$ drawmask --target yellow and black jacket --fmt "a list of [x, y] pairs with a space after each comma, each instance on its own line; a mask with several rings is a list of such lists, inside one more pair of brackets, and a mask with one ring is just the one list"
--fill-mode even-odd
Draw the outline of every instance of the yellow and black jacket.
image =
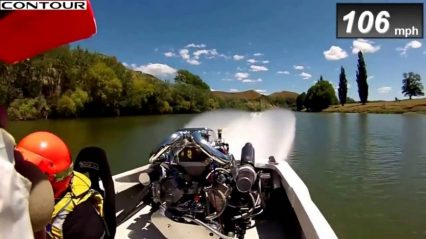
[[[70, 189], [56, 204], [53, 211], [51, 223], [47, 227], [48, 238], [55, 239], [61, 239], [70, 237], [82, 239], [87, 238], [102, 238], [105, 233], [103, 221], [103, 199], [100, 193], [90, 188], [91, 184], [90, 180], [84, 174], [74, 171], [74, 175], [70, 187]], [[96, 234], [97, 236], [92, 236]]]

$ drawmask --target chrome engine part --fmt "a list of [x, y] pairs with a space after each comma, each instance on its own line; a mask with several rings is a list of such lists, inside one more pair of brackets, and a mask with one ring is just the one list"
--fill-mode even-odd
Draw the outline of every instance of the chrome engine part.
[[245, 193], [249, 192], [253, 186], [256, 180], [257, 176], [256, 172], [253, 166], [247, 164], [242, 166], [238, 168], [237, 173], [237, 175], [235, 179], [236, 185], [236, 187], [240, 192]]
[[153, 203], [165, 208], [166, 214], [172, 220], [183, 223], [190, 221], [214, 231], [215, 234], [236, 236], [243, 239], [246, 230], [253, 225], [253, 217], [262, 211], [261, 182], [254, 166], [254, 147], [248, 143], [242, 148], [242, 157], [240, 162], [236, 161], [232, 155], [228, 153], [229, 148], [228, 144], [222, 142], [222, 134], [221, 130], [217, 139], [214, 131], [206, 128], [198, 128], [196, 129], [184, 129], [176, 132], [160, 146], [150, 159], [151, 166], [148, 170], [140, 175], [139, 179], [143, 185], [150, 185]]

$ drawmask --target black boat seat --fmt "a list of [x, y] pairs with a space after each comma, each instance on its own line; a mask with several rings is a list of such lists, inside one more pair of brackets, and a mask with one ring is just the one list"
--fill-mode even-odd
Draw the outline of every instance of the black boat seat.
[[[96, 190], [102, 194], [104, 198], [104, 211], [105, 219], [110, 236], [105, 238], [114, 238], [116, 230], [115, 197], [115, 193], [114, 184], [109, 164], [107, 159], [106, 152], [102, 148], [90, 146], [82, 149], [78, 154], [75, 161], [74, 170], [84, 174], [88, 174], [92, 184], [92, 188]], [[103, 190], [100, 188], [99, 181], [101, 181], [103, 185]]]

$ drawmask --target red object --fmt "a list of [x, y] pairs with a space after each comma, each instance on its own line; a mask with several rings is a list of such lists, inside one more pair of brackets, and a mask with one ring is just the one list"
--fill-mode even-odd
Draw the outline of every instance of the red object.
[[197, 195], [194, 197], [194, 200], [197, 204], [200, 200], [200, 197], [201, 196]]
[[59, 198], [68, 187], [72, 176], [72, 162], [70, 152], [66, 144], [57, 136], [51, 133], [41, 131], [32, 133], [23, 138], [17, 145], [17, 150], [21, 152], [24, 159], [36, 165], [41, 171], [47, 175], [49, 180], [52, 185], [55, 196], [55, 198]]
[[20, 10], [11, 12], [0, 19], [0, 61], [8, 63], [15, 63], [34, 56], [41, 53], [68, 43], [88, 38], [96, 33], [96, 23], [91, 5], [89, 0], [87, 0], [87, 10]]

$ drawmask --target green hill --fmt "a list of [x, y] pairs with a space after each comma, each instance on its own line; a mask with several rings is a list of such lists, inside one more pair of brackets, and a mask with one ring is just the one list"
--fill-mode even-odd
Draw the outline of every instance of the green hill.
[[244, 109], [257, 111], [275, 107], [292, 108], [296, 107], [295, 106], [296, 99], [298, 95], [297, 93], [287, 91], [277, 92], [270, 95], [264, 95], [252, 90], [247, 91], [239, 92], [230, 92], [216, 91], [212, 92], [212, 95], [225, 102], [232, 108]]
[[294, 100], [294, 102], [299, 94], [294, 92], [286, 91], [280, 91], [282, 92], [277, 92], [272, 94], [268, 96], [270, 98], [281, 99], [285, 99]]
[[212, 92], [213, 95], [224, 99], [235, 98], [233, 99], [238, 99], [253, 100], [258, 99], [262, 97], [265, 97], [272, 100], [279, 99], [294, 101], [295, 101], [298, 95], [297, 93], [288, 91], [275, 92], [275, 93], [268, 95], [264, 95], [257, 92], [253, 90], [247, 90], [249, 91], [237, 92], [232, 92], [216, 91]]
[[295, 108], [296, 100], [296, 99], [298, 95], [297, 93], [288, 91], [280, 91], [282, 92], [277, 92], [270, 95], [268, 97], [270, 101], [271, 102], [275, 105], [283, 107], [288, 107], [293, 109]]
[[235, 93], [223, 92], [211, 92], [209, 86], [198, 76], [186, 70], [179, 70], [177, 75], [173, 81], [166, 81], [151, 75], [132, 70], [125, 66], [115, 57], [89, 51], [85, 49], [64, 46], [14, 65], [0, 64], [0, 105], [8, 106], [8, 112], [11, 119], [20, 120], [27, 120], [45, 118], [67, 118], [130, 115], [184, 113], [196, 113], [223, 108], [231, 108], [244, 110], [257, 111], [277, 106], [282, 107], [291, 106], [295, 93], [289, 92], [279, 92], [267, 97], [253, 90]]
[[219, 97], [223, 99], [231, 99], [250, 100], [254, 100], [259, 98], [263, 96], [263, 95], [253, 90], [247, 90], [249, 91], [239, 92], [230, 92], [216, 91], [212, 92], [213, 95], [217, 97]]

